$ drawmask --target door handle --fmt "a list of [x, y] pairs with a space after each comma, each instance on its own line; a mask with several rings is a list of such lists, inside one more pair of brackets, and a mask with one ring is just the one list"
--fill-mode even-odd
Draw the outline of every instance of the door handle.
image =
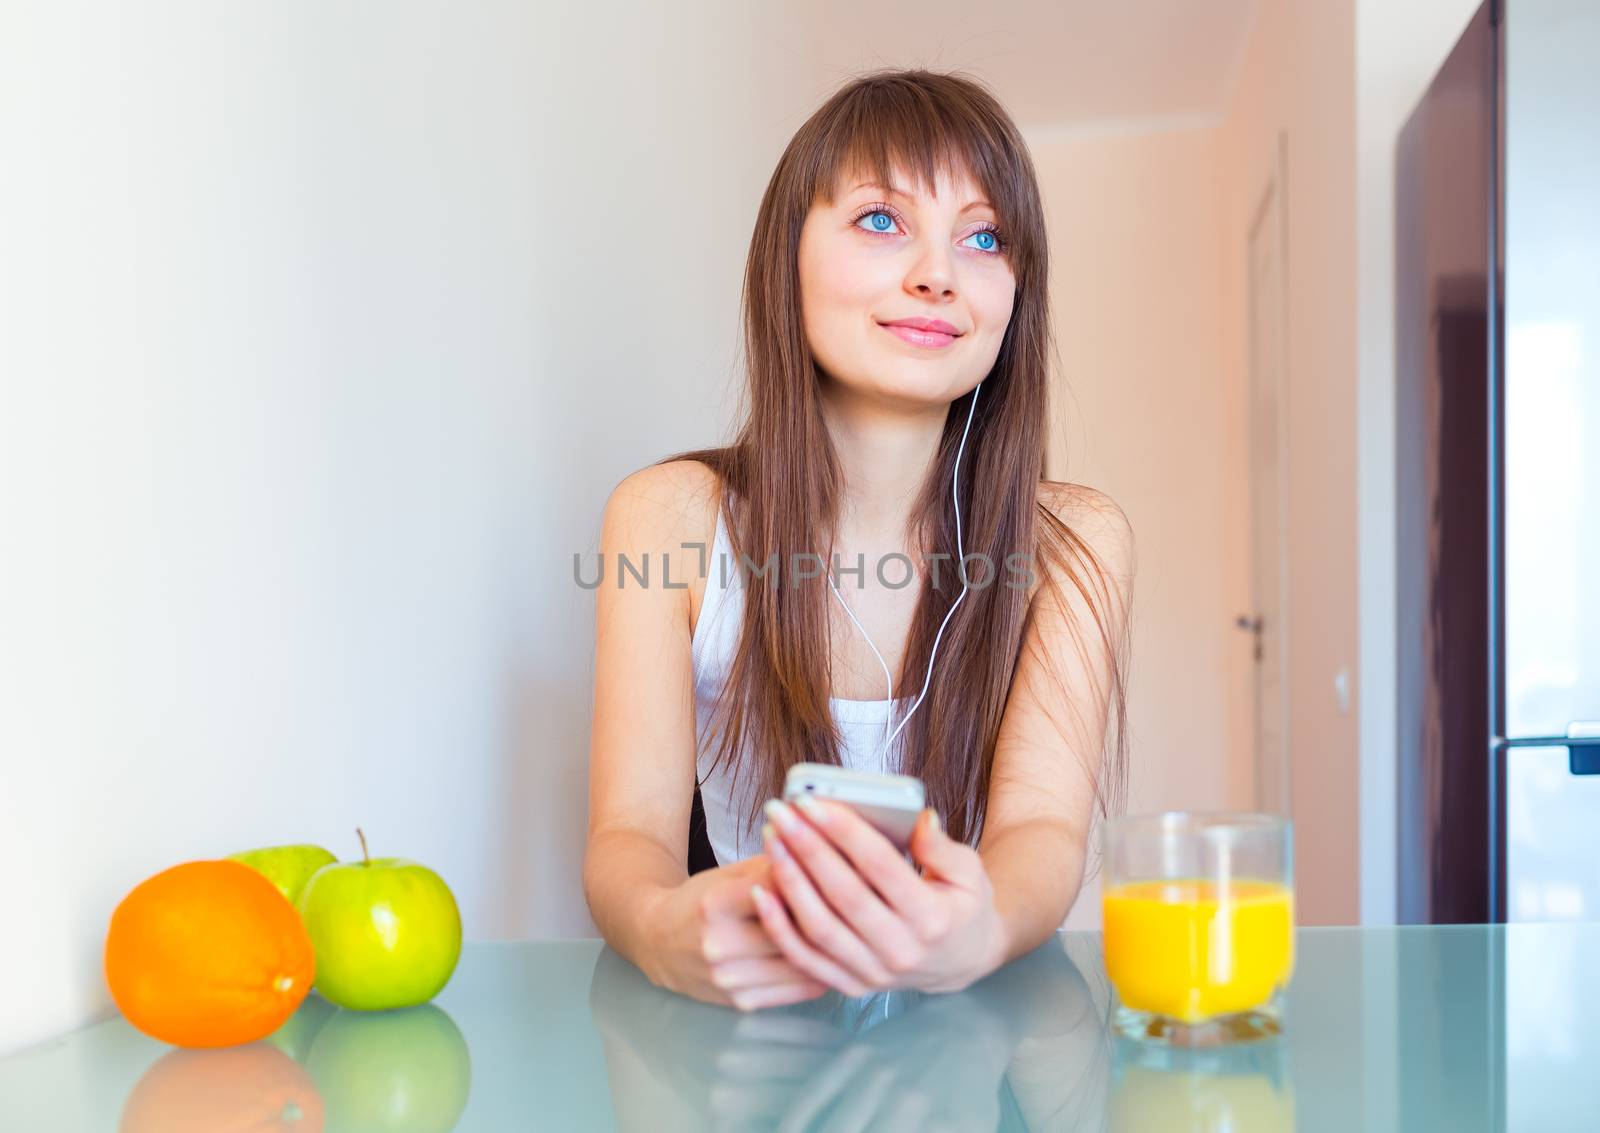
[[1238, 615], [1234, 624], [1238, 629], [1250, 631], [1254, 635], [1253, 652], [1253, 657], [1255, 661], [1259, 662], [1263, 659], [1264, 653], [1263, 639], [1264, 619], [1260, 616]]
[[1571, 723], [1566, 736], [1519, 737], [1513, 738], [1495, 737], [1492, 742], [1493, 749], [1498, 753], [1517, 747], [1566, 747], [1569, 753], [1569, 772], [1574, 775], [1600, 775], [1600, 721], [1580, 721]]
[[1600, 721], [1578, 721], [1569, 724], [1568, 733], [1569, 740], [1588, 740], [1583, 746], [1575, 747], [1569, 742], [1569, 772], [1574, 775], [1600, 775]]

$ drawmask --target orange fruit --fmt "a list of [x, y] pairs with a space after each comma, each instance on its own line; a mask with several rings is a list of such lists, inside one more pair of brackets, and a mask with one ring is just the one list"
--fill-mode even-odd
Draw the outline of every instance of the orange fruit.
[[120, 1133], [321, 1133], [324, 1127], [324, 1105], [308, 1072], [273, 1046], [255, 1043], [219, 1050], [177, 1050], [168, 1052], [143, 1075], [123, 1106]]
[[272, 883], [252, 868], [231, 860], [185, 862], [155, 875], [135, 887], [114, 910], [105, 944], [104, 970], [112, 998], [130, 1024], [154, 1038], [183, 1047], [213, 1047], [252, 1042], [273, 1032], [295, 1011], [313, 985], [315, 970], [313, 946], [299, 915]]

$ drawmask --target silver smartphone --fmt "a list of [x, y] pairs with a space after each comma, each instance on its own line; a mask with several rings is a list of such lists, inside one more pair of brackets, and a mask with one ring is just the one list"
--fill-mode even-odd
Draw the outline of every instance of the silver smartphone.
[[913, 776], [857, 771], [827, 764], [801, 763], [790, 768], [785, 778], [784, 799], [788, 802], [806, 794], [848, 805], [904, 852], [908, 850], [917, 818], [925, 806], [924, 784]]

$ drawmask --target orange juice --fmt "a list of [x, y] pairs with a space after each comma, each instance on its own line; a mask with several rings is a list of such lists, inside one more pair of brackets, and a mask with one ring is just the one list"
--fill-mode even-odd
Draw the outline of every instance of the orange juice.
[[1102, 896], [1106, 969], [1125, 1006], [1192, 1024], [1215, 1017], [1248, 1011], [1264, 1005], [1291, 976], [1293, 961], [1293, 890], [1278, 882], [1233, 880], [1224, 887], [1211, 880], [1155, 880], [1126, 882], [1107, 889]]

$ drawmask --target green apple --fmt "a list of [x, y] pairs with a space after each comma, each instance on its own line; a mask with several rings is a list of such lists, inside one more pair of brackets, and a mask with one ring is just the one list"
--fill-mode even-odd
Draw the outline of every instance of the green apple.
[[335, 855], [318, 845], [299, 844], [253, 850], [229, 855], [229, 860], [238, 861], [262, 873], [285, 897], [291, 904], [295, 904], [306, 882], [322, 867], [337, 861]]
[[322, 1027], [338, 1008], [327, 1000], [314, 992], [307, 995], [296, 1012], [275, 1031], [268, 1035], [264, 1041], [274, 1046], [301, 1064], [305, 1063], [310, 1047]]
[[430, 1001], [448, 982], [461, 955], [462, 927], [458, 907], [448, 886], [434, 871], [404, 858], [368, 858], [365, 839], [358, 829], [363, 849], [363, 860], [325, 866], [303, 887], [296, 906], [311, 938], [316, 956], [315, 988], [332, 1003], [355, 1010], [383, 1010], [412, 1006]]
[[457, 1125], [470, 1094], [471, 1063], [467, 1043], [451, 1017], [432, 1003], [402, 1010], [379, 1013], [340, 1011], [323, 1027], [312, 1046], [306, 1066], [323, 1101], [328, 1129], [345, 1133], [447, 1133]]

